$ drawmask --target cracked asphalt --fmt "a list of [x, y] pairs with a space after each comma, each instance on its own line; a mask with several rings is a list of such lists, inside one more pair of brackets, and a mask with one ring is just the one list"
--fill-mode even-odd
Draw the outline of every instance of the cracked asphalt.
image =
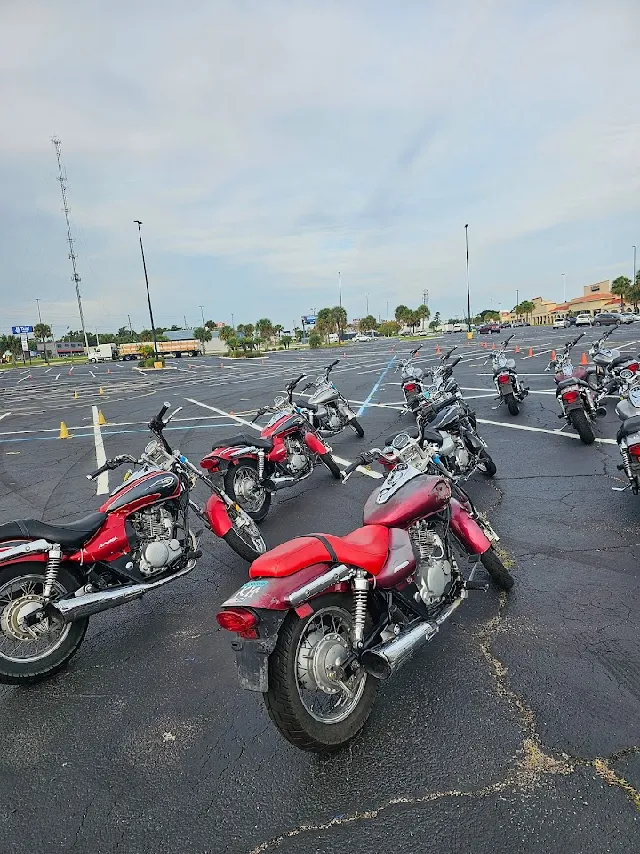
[[[398, 854], [442, 850], [485, 852], [631, 852], [640, 849], [640, 687], [639, 612], [640, 498], [611, 490], [619, 481], [614, 400], [595, 430], [601, 441], [588, 448], [560, 428], [551, 376], [543, 373], [552, 347], [559, 348], [568, 335], [544, 328], [516, 330], [517, 363], [532, 389], [517, 418], [495, 408], [485, 350], [459, 336], [443, 336], [440, 346], [459, 345], [463, 360], [455, 372], [475, 410], [499, 472], [491, 482], [475, 474], [469, 491], [497, 530], [517, 583], [510, 595], [475, 594], [422, 653], [383, 686], [366, 729], [345, 751], [324, 760], [303, 754], [282, 740], [268, 718], [260, 696], [238, 688], [229, 637], [215, 623], [216, 606], [247, 578], [247, 566], [219, 540], [203, 538], [204, 557], [192, 575], [136, 603], [93, 617], [83, 646], [66, 671], [39, 686], [0, 688], [1, 773], [0, 846], [8, 854], [40, 849], [108, 854], [260, 854], [327, 854], [391, 850]], [[300, 371], [311, 372], [343, 354], [333, 350], [311, 354], [277, 353], [262, 361], [176, 360], [171, 372], [140, 374], [128, 364], [0, 373], [0, 522], [27, 516], [56, 521], [83, 515], [102, 503], [84, 474], [96, 466], [91, 407], [99, 406], [109, 422], [101, 430], [107, 456], [142, 449], [148, 437], [144, 424], [165, 399], [183, 407], [167, 437], [196, 463], [220, 436], [239, 431], [233, 419], [187, 402], [187, 398], [241, 417], [269, 399]], [[410, 350], [408, 342], [379, 341], [347, 348], [334, 378], [362, 413], [366, 439], [346, 434], [333, 440], [334, 453], [349, 460], [410, 420], [399, 418], [400, 389], [392, 367], [368, 398], [392, 357]], [[319, 470], [296, 489], [280, 493], [262, 529], [271, 546], [311, 529], [343, 534], [361, 523], [361, 507], [376, 481], [361, 475], [340, 486]], [[631, 326], [614, 334], [629, 352], [640, 350], [640, 331]], [[73, 440], [58, 440], [60, 420], [69, 426]], [[434, 341], [424, 344], [425, 364], [434, 362]], [[576, 349], [578, 357], [596, 335], [593, 330]]]

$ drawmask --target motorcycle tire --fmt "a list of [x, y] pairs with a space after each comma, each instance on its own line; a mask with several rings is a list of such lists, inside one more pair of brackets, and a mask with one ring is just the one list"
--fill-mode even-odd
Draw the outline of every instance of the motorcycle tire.
[[507, 404], [508, 410], [510, 415], [514, 416], [519, 414], [519, 406], [512, 392], [505, 396], [505, 400]]
[[[43, 588], [46, 564], [42, 562], [26, 563], [6, 567], [0, 573], [0, 616], [0, 635], [20, 642], [13, 656], [5, 655], [3, 651], [4, 644], [0, 644], [0, 684], [28, 684], [37, 682], [52, 676], [64, 667], [78, 650], [84, 638], [89, 622], [89, 617], [69, 623], [49, 617], [47, 626], [56, 626], [61, 636], [49, 651], [45, 650], [39, 655], [25, 647], [25, 659], [15, 657], [22, 646], [30, 643], [19, 623], [17, 613], [11, 614], [12, 603], [22, 597], [10, 596], [9, 584], [22, 578], [34, 585], [34, 590], [24, 595], [34, 595], [35, 591]], [[56, 597], [60, 598], [72, 594], [81, 586], [79, 581], [66, 567], [60, 566], [57, 571], [55, 586]], [[40, 623], [32, 628], [37, 631]]]
[[492, 546], [481, 557], [481, 563], [493, 581], [499, 588], [508, 592], [514, 586], [514, 578], [506, 568]]
[[480, 465], [484, 467], [479, 470], [488, 477], [492, 477], [497, 473], [497, 468], [493, 460], [486, 450], [482, 450], [479, 454]]
[[595, 441], [595, 435], [584, 411], [577, 409], [571, 411], [569, 414], [569, 418], [570, 422], [578, 434], [582, 442], [587, 445], [592, 445]]
[[227, 468], [224, 478], [224, 483], [225, 491], [229, 497], [241, 507], [254, 522], [261, 522], [267, 515], [271, 506], [272, 494], [265, 488], [262, 502], [259, 507], [252, 509], [244, 505], [243, 498], [236, 495], [235, 484], [237, 476], [245, 470], [247, 475], [253, 477], [257, 484], [258, 480], [257, 464], [252, 460], [243, 460], [235, 466]]
[[335, 462], [330, 452], [320, 455], [320, 458], [336, 480], [340, 480], [342, 476], [341, 471], [339, 467]]
[[222, 538], [232, 550], [250, 564], [268, 549], [263, 539], [262, 541], [262, 550], [257, 549], [254, 545], [248, 543], [237, 532], [233, 527]]
[[359, 437], [362, 438], [365, 436], [364, 430], [360, 424], [357, 419], [352, 419], [349, 424]]
[[593, 325], [598, 327], [601, 326], [601, 322], [599, 321], [595, 321]]
[[357, 735], [366, 723], [373, 706], [378, 687], [378, 680], [368, 674], [363, 675], [364, 687], [355, 689], [360, 693], [354, 707], [343, 719], [330, 722], [324, 722], [311, 714], [304, 705], [299, 684], [299, 668], [300, 646], [303, 641], [307, 643], [320, 632], [311, 633], [305, 638], [306, 629], [319, 612], [327, 612], [335, 616], [345, 627], [353, 624], [351, 597], [343, 594], [328, 594], [314, 599], [308, 603], [312, 613], [300, 618], [295, 611], [290, 611], [285, 619], [279, 632], [275, 648], [269, 659], [269, 686], [263, 697], [270, 718], [284, 738], [299, 749], [320, 754], [333, 752], [341, 748]]

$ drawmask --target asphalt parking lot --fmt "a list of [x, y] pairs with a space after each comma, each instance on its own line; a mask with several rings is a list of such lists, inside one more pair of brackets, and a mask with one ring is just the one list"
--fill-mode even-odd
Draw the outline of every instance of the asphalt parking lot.
[[[441, 347], [458, 344], [464, 360], [455, 370], [499, 470], [493, 481], [475, 474], [469, 491], [495, 527], [513, 563], [516, 585], [507, 599], [492, 591], [472, 597], [431, 644], [383, 688], [366, 729], [347, 750], [326, 760], [303, 754], [282, 740], [268, 718], [260, 696], [238, 688], [229, 637], [214, 622], [216, 607], [247, 578], [247, 565], [212, 535], [202, 542], [206, 555], [191, 575], [133, 604], [93, 617], [85, 642], [67, 670], [40, 686], [0, 688], [1, 768], [0, 847], [9, 854], [39, 849], [110, 854], [185, 852], [192, 854], [318, 854], [383, 851], [405, 854], [438, 850], [488, 852], [629, 852], [638, 850], [640, 807], [640, 521], [640, 498], [610, 490], [620, 484], [614, 403], [597, 425], [597, 443], [587, 448], [558, 419], [552, 377], [544, 372], [550, 351], [577, 333], [526, 328], [515, 331], [517, 366], [532, 390], [515, 419], [495, 403], [486, 351], [462, 335], [442, 336]], [[180, 359], [163, 373], [141, 372], [126, 363], [0, 373], [0, 523], [29, 516], [57, 522], [90, 512], [102, 502], [85, 473], [96, 467], [96, 445], [101, 440], [107, 456], [142, 450], [147, 440], [146, 422], [165, 400], [183, 407], [166, 436], [196, 464], [218, 437], [231, 433], [300, 372], [310, 373], [340, 356], [333, 380], [361, 413], [365, 440], [349, 432], [332, 440], [335, 454], [348, 461], [411, 419], [399, 415], [402, 397], [394, 365], [413, 345], [395, 339], [302, 355], [283, 351], [263, 360]], [[344, 534], [361, 523], [361, 508], [376, 480], [359, 474], [342, 486], [318, 469], [311, 479], [278, 495], [262, 530], [270, 546], [309, 530]], [[640, 350], [640, 328], [631, 325], [613, 336], [628, 351]], [[436, 360], [433, 340], [423, 346], [425, 365]], [[590, 329], [576, 351], [577, 357], [599, 333]], [[94, 409], [102, 411], [108, 424], [94, 428]], [[74, 438], [58, 439], [61, 420]], [[504, 335], [481, 338], [497, 345]]]

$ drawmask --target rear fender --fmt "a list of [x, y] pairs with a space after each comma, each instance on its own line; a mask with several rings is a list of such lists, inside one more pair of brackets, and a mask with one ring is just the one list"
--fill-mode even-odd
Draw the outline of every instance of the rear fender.
[[226, 506], [224, 502], [217, 493], [213, 493], [208, 500], [205, 507], [205, 513], [213, 531], [217, 536], [222, 537], [233, 527]]
[[[277, 578], [273, 577], [264, 577], [252, 579], [239, 588], [232, 596], [223, 603], [222, 607], [244, 606], [254, 609], [263, 609], [281, 611], [286, 611], [292, 608], [289, 599], [290, 595], [301, 587], [327, 572], [329, 564], [323, 563], [316, 563], [302, 569], [297, 572], [287, 576]], [[322, 591], [322, 595], [328, 592], [346, 591], [350, 588], [347, 583], [342, 582]]]
[[286, 611], [258, 611], [258, 616], [260, 621], [258, 625], [259, 638], [250, 639], [235, 635], [231, 644], [235, 653], [237, 672], [240, 685], [243, 689], [265, 693], [269, 686], [269, 673], [268, 660], [276, 645], [279, 631], [286, 616]]
[[508, 394], [513, 394], [514, 390], [513, 386], [511, 381], [505, 383], [497, 383], [498, 388], [499, 392], [502, 397], [506, 396]]
[[[29, 562], [48, 562], [48, 550], [37, 550], [37, 545], [38, 541], [28, 540], [12, 540], [8, 541], [0, 542], [0, 570], [14, 564]], [[6, 552], [13, 553], [4, 557]], [[31, 551], [34, 546], [36, 550]], [[25, 550], [29, 547], [29, 551]]]
[[451, 530], [465, 548], [469, 554], [480, 555], [487, 551], [491, 546], [491, 542], [482, 529], [462, 504], [452, 497], [450, 500], [451, 510]]

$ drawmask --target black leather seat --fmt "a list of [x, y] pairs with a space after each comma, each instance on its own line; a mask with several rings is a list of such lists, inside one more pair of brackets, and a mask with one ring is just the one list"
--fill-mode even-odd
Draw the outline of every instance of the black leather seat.
[[577, 385], [582, 386], [588, 385], [584, 381], [579, 379], [575, 377], [571, 377], [564, 379], [557, 384], [557, 392], [561, 391], [566, 388]]
[[626, 354], [622, 354], [612, 360], [609, 364], [610, 367], [617, 367], [626, 363], [629, 362], [637, 361], [637, 358]]
[[107, 513], [95, 512], [83, 518], [65, 525], [53, 525], [34, 519], [20, 520], [0, 525], [0, 541], [32, 539], [45, 539], [52, 543], [59, 543], [62, 547], [73, 548], [78, 548], [85, 544], [100, 528], [107, 517]]
[[626, 419], [621, 425], [618, 432], [618, 441], [622, 438], [640, 432], [640, 414]]
[[270, 451], [273, 447], [273, 442], [269, 439], [265, 439], [258, 436], [243, 434], [238, 434], [231, 437], [217, 441], [212, 450], [218, 448], [235, 447], [252, 446], [264, 449]]

